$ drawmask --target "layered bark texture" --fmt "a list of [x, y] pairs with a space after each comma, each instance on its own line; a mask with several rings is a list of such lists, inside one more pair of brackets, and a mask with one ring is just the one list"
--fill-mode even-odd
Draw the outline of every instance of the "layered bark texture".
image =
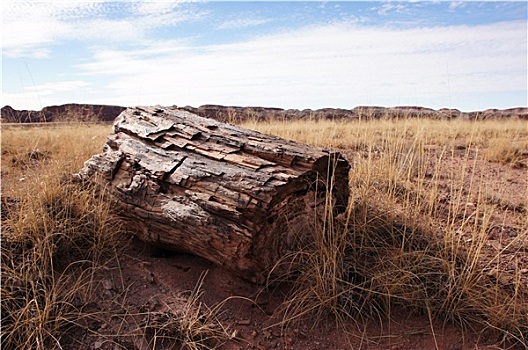
[[195, 254], [227, 268], [242, 277], [261, 282], [270, 271], [282, 272], [278, 264], [301, 245], [308, 243], [315, 229], [318, 214], [330, 209], [339, 212], [346, 208], [349, 192], [348, 180], [349, 164], [339, 153], [286, 140], [201, 117], [186, 111], [168, 107], [134, 107], [123, 111], [115, 122], [113, 132], [108, 138], [103, 153], [93, 156], [79, 173], [81, 178], [91, 180], [101, 177], [109, 189], [109, 194], [129, 226], [139, 238], [160, 248]]

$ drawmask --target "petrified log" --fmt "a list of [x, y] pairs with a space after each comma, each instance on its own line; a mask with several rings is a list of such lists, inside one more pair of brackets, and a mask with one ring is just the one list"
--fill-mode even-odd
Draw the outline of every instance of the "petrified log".
[[349, 193], [348, 176], [350, 165], [340, 154], [249, 130], [202, 117], [173, 107], [134, 107], [123, 111], [115, 122], [113, 132], [108, 138], [103, 153], [94, 156], [86, 162], [79, 174], [81, 178], [92, 179], [98, 175], [108, 182], [109, 193], [123, 216], [140, 239], [165, 249], [192, 253], [224, 266], [244, 278], [259, 281], [283, 256], [308, 240], [314, 229], [316, 213], [331, 204], [336, 211], [345, 210]]

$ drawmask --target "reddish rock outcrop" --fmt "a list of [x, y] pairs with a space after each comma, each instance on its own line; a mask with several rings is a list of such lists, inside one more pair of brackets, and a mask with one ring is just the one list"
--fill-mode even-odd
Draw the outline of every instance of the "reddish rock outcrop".
[[85, 122], [112, 122], [126, 107], [106, 105], [76, 104], [66, 104], [64, 105], [52, 106], [46, 107], [39, 111], [23, 110], [17, 110], [7, 105], [1, 109], [1, 121], [9, 123], [56, 122], [78, 121]]
[[[214, 119], [222, 122], [237, 123], [249, 120], [261, 121], [270, 120], [361, 120], [389, 118], [417, 118], [448, 119], [459, 118], [464, 119], [479, 120], [503, 118], [516, 118], [528, 120], [528, 107], [519, 107], [501, 110], [497, 109], [488, 109], [483, 111], [467, 112], [462, 112], [457, 109], [450, 109], [444, 108], [437, 110], [429, 108], [414, 106], [383, 107], [379, 106], [359, 106], [352, 109], [330, 108], [324, 108], [315, 110], [309, 109], [300, 110], [265, 107], [249, 107], [210, 105], [205, 105], [198, 107], [186, 106], [178, 108], [204, 117]], [[16, 110], [7, 105], [1, 109], [2, 122], [20, 123], [43, 122], [78, 121], [89, 122], [112, 121], [127, 108], [119, 106], [76, 104], [67, 104], [65, 105], [45, 107], [40, 111]]]
[[315, 110], [307, 109], [302, 110], [259, 107], [245, 107], [229, 106], [206, 105], [197, 107], [188, 106], [179, 108], [204, 117], [215, 119], [224, 122], [228, 122], [235, 123], [247, 120], [253, 120], [260, 121], [273, 119], [286, 120], [364, 120], [390, 118], [416, 118], [449, 119], [458, 118], [480, 120], [498, 118], [515, 118], [528, 119], [528, 108], [522, 107], [500, 110], [490, 110], [474, 112], [462, 112], [457, 109], [449, 109], [445, 108], [438, 110], [423, 107], [411, 106], [384, 107], [376, 106], [359, 106], [352, 109], [328, 108], [324, 108]]

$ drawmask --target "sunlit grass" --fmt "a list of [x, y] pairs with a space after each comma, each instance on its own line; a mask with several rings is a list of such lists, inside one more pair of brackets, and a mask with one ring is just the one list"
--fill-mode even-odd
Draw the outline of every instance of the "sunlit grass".
[[[503, 191], [491, 192], [476, 172], [479, 160], [516, 169], [525, 167], [528, 150], [528, 125], [526, 121], [514, 120], [485, 121], [402, 119], [353, 122], [337, 121], [291, 121], [247, 122], [242, 126], [321, 147], [342, 149], [352, 164], [350, 176], [351, 198], [347, 212], [335, 218], [330, 205], [322, 216], [313, 220], [319, 229], [311, 244], [296, 252], [292, 260], [299, 263], [286, 279], [294, 281], [294, 292], [286, 303], [286, 323], [305, 316], [333, 314], [342, 319], [382, 319], [389, 317], [393, 308], [402, 308], [469, 328], [477, 326], [492, 330], [502, 338], [527, 345], [528, 306], [527, 287], [522, 285], [522, 269], [505, 271], [503, 253], [506, 248], [520, 256], [525, 253], [528, 237], [528, 219], [517, 219], [517, 236], [508, 242], [508, 246], [490, 255], [487, 244], [490, 233], [498, 224], [492, 220], [498, 205], [516, 213], [526, 213], [526, 202]], [[102, 125], [71, 125], [45, 128], [3, 128], [2, 137], [2, 344], [9, 348], [59, 349], [65, 334], [83, 318], [82, 305], [93, 298], [95, 271], [115, 254], [119, 233], [119, 225], [100, 191], [93, 187], [81, 187], [68, 181], [69, 175], [78, 171], [93, 154], [100, 153], [111, 127]], [[157, 336], [164, 337], [178, 327], [195, 330], [171, 319], [171, 327], [151, 325]], [[460, 167], [444, 169], [444, 161], [457, 161]], [[201, 316], [188, 309], [192, 323]], [[201, 338], [199, 334], [184, 340], [190, 343]]]
[[[405, 119], [401, 120], [378, 120], [362, 122], [331, 122], [327, 121], [248, 123], [243, 125], [260, 131], [322, 147], [343, 149], [353, 164], [350, 176], [351, 200], [347, 213], [337, 221], [329, 215], [318, 223], [319, 229], [312, 245], [294, 254], [298, 276], [295, 280], [295, 289], [287, 305], [286, 323], [310, 314], [320, 315], [329, 312], [339, 318], [364, 318], [381, 320], [389, 316], [392, 308], [402, 308], [469, 328], [477, 326], [496, 332], [503, 338], [526, 345], [528, 328], [528, 287], [522, 285], [520, 269], [508, 275], [510, 283], [504, 284], [506, 273], [500, 252], [484, 254], [494, 224], [491, 220], [496, 207], [490, 203], [485, 183], [476, 174], [477, 161], [482, 160], [519, 167], [525, 166], [528, 150], [528, 125], [525, 121], [511, 120], [477, 122], [454, 120], [448, 121]], [[528, 223], [525, 219], [511, 246], [517, 246], [517, 254], [523, 254], [523, 245], [517, 243], [528, 241]], [[503, 193], [500, 200], [522, 212], [528, 203], [517, 203]], [[444, 169], [442, 164], [453, 159], [460, 167]]]

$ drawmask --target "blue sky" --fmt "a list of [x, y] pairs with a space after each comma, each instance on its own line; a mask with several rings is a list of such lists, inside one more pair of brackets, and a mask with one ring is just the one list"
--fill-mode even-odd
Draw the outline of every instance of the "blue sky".
[[436, 108], [457, 108], [464, 111], [527, 106], [527, 1], [438, 1], [408, 2], [386, 1], [310, 2], [260, 1], [251, 2], [113, 1], [4, 1], [2, 5], [2, 104], [21, 109], [38, 109], [50, 105], [69, 103], [85, 103], [130, 105], [193, 105], [212, 104], [293, 108], [354, 107], [360, 105], [378, 105], [382, 106], [415, 105]]

